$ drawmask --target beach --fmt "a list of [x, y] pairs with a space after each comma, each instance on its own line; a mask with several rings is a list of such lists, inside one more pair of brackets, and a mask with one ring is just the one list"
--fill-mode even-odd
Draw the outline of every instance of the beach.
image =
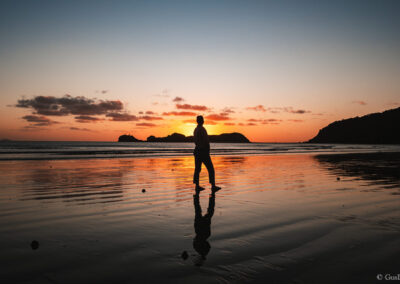
[[[381, 277], [396, 276], [400, 271], [400, 153], [388, 153], [300, 153], [245, 155], [212, 155], [218, 185], [223, 188], [212, 197], [204, 165], [201, 174], [200, 183], [206, 188], [197, 199], [194, 195], [193, 175], [194, 163], [192, 155], [110, 158], [0, 160], [0, 248], [0, 279], [5, 283], [375, 283]], [[196, 206], [201, 208], [203, 215], [211, 210], [210, 235], [203, 245], [209, 248], [202, 251], [194, 242], [196, 235], [194, 226]]]

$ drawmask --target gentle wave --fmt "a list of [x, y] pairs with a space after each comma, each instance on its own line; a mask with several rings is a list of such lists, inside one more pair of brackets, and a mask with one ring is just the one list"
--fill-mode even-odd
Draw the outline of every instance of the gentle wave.
[[[35, 141], [31, 142], [25, 141], [9, 141], [0, 143], [0, 160], [42, 160], [65, 159], [106, 158], [154, 157], [171, 156], [188, 156], [193, 154], [193, 143], [156, 143], [142, 142], [138, 143], [100, 142], [61, 142], [55, 141], [45, 142]], [[400, 145], [370, 145], [348, 144], [319, 144], [297, 143], [211, 143], [211, 155], [240, 155], [277, 154], [322, 153], [389, 152], [400, 152]]]

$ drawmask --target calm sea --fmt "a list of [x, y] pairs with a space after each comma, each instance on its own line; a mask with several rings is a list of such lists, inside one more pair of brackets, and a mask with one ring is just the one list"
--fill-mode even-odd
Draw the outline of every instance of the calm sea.
[[[135, 157], [160, 156], [179, 156], [192, 155], [194, 146], [193, 143], [160, 143], [138, 142], [80, 142], [40, 141], [2, 141], [0, 144], [0, 160], [28, 160], [51, 159], [74, 159], [97, 158], [112, 158]], [[211, 155], [237, 155], [282, 154], [317, 153], [351, 153], [374, 152], [400, 152], [400, 145], [369, 145], [347, 144], [316, 144], [294, 143], [211, 143]]]

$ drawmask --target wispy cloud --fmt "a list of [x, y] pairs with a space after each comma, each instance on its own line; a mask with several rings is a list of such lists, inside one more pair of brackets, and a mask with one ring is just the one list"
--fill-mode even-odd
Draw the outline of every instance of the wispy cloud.
[[182, 104], [176, 104], [176, 108], [179, 109], [190, 110], [205, 111], [209, 110], [209, 108], [205, 106], [201, 105]]
[[363, 105], [363, 106], [368, 104], [364, 101], [358, 100], [360, 101], [352, 101], [353, 104], [357, 104], [362, 105]]
[[266, 110], [264, 106], [262, 105], [256, 105], [258, 106], [250, 107], [245, 108], [248, 110], [257, 111], [266, 112]]
[[93, 132], [93, 130], [86, 128], [71, 127], [68, 129], [76, 131], [80, 131]]
[[136, 123], [136, 126], [145, 127], [154, 127], [158, 126], [156, 124], [143, 122], [144, 123]]
[[111, 117], [110, 121], [137, 121], [140, 119], [137, 116], [129, 114], [130, 113], [120, 113], [116, 112], [114, 113], [110, 113], [106, 114], [106, 117]]
[[91, 116], [83, 115], [79, 115], [81, 116], [76, 116], [75, 119], [77, 122], [82, 123], [86, 123], [102, 121], [103, 119]]
[[168, 116], [196, 116], [196, 113], [192, 112], [184, 111], [176, 112], [178, 111], [172, 111], [170, 112], [163, 112], [162, 116], [163, 115]]
[[142, 120], [152, 121], [155, 120], [163, 120], [163, 118], [161, 117], [154, 116], [150, 116], [146, 115], [148, 116], [140, 116], [139, 119]]
[[44, 116], [31, 115], [28, 115], [21, 117], [28, 122], [34, 123], [29, 126], [47, 126], [55, 124], [59, 124], [59, 122], [55, 121], [52, 120]]
[[222, 121], [231, 120], [231, 118], [227, 115], [223, 113], [219, 114], [212, 114], [205, 116], [206, 121], [209, 120], [218, 121]]
[[173, 102], [179, 103], [184, 101], [185, 100], [181, 97], [175, 97], [173, 100]]
[[234, 112], [233, 108], [226, 107], [222, 110], [222, 114], [223, 113], [227, 115], [235, 113], [235, 110]]
[[229, 126], [233, 126], [236, 124], [232, 122], [225, 122], [224, 125]]
[[169, 89], [165, 89], [161, 91], [161, 93], [153, 95], [156, 97], [166, 98], [170, 97], [169, 92], [170, 92]]

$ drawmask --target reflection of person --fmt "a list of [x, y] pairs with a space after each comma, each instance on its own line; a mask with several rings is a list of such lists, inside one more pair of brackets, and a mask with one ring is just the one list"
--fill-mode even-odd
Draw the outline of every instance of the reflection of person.
[[215, 203], [215, 195], [214, 193], [209, 196], [209, 203], [208, 207], [207, 212], [203, 217], [202, 214], [202, 210], [200, 204], [199, 198], [199, 194], [193, 195], [195, 214], [194, 226], [196, 235], [193, 241], [193, 247], [199, 254], [199, 258], [195, 262], [196, 266], [201, 266], [205, 260], [206, 256], [209, 252], [211, 248], [210, 244], [207, 240], [211, 234], [211, 219], [214, 213]]
[[222, 188], [215, 185], [215, 173], [212, 161], [210, 155], [210, 147], [209, 138], [206, 130], [203, 126], [204, 120], [202, 116], [197, 116], [197, 122], [198, 124], [194, 131], [194, 137], [195, 147], [194, 151], [195, 161], [195, 168], [193, 182], [196, 186], [196, 193], [205, 189], [199, 185], [199, 177], [201, 170], [202, 162], [206, 166], [209, 176], [209, 181], [212, 186], [212, 191], [215, 192]]

